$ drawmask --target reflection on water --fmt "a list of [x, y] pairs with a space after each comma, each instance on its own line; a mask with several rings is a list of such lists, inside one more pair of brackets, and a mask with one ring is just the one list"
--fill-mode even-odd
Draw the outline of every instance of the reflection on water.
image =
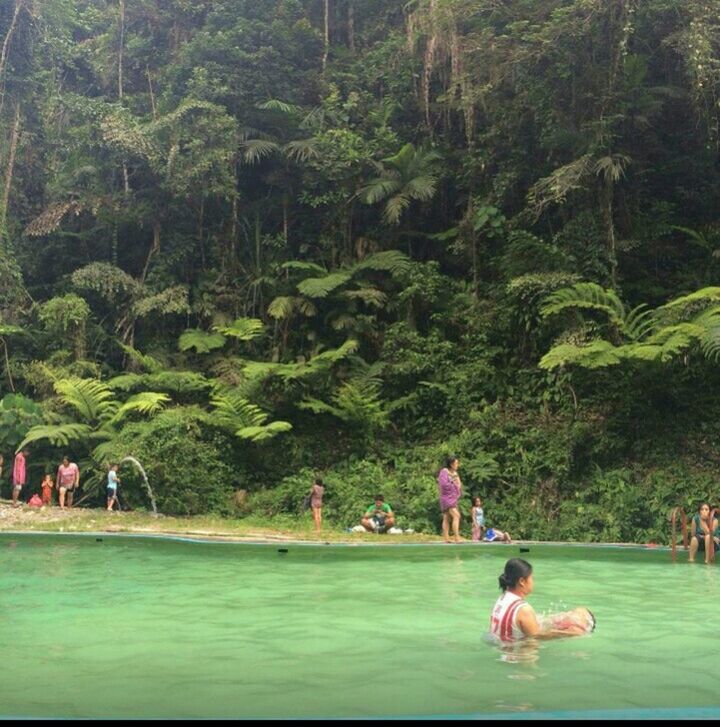
[[[500, 660], [507, 663], [516, 664], [535, 664], [539, 661], [540, 655], [540, 645], [538, 641], [534, 639], [528, 639], [511, 644], [504, 644], [499, 647], [501, 652]], [[514, 675], [509, 678], [525, 678], [534, 679], [535, 677], [527, 675]]]

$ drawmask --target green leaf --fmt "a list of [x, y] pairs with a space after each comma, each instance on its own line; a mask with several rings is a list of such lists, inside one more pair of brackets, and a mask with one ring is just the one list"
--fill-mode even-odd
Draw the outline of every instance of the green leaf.
[[189, 329], [182, 334], [179, 339], [178, 343], [180, 351], [185, 351], [194, 348], [198, 354], [208, 353], [212, 350], [220, 348], [225, 344], [226, 340], [222, 334], [218, 333], [210, 333], [200, 329]]
[[253, 318], [238, 318], [229, 326], [225, 327], [215, 326], [213, 330], [225, 336], [244, 341], [250, 341], [262, 334], [264, 330], [264, 326], [261, 320]]

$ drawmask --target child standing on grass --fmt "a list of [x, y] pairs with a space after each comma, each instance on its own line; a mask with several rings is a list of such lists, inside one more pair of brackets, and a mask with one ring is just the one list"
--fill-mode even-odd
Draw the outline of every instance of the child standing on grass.
[[112, 464], [108, 473], [107, 488], [107, 510], [112, 512], [114, 503], [117, 501], [117, 487], [120, 480], [117, 474], [118, 466], [117, 464]]
[[312, 510], [313, 517], [317, 534], [321, 533], [322, 521], [323, 496], [325, 492], [325, 487], [323, 481], [319, 476], [314, 479], [310, 494], [310, 503]]
[[472, 501], [472, 541], [480, 541], [483, 536], [485, 529], [485, 520], [482, 500], [479, 496], [475, 496]]
[[52, 504], [52, 499], [53, 479], [52, 474], [46, 473], [43, 480], [41, 484], [42, 492], [42, 502], [43, 506]]

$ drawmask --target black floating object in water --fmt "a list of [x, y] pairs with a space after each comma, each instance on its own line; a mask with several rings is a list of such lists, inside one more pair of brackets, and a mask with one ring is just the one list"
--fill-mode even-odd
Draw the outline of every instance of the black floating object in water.
[[288, 549], [284, 548], [280, 548], [279, 550], [278, 548], [278, 553], [282, 554], [286, 554], [288, 553]]
[[101, 538], [96, 538], [96, 542], [103, 542], [103, 539]]
[[520, 547], [519, 552], [522, 553], [528, 553], [531, 551], [529, 550], [531, 549], [527, 548]]

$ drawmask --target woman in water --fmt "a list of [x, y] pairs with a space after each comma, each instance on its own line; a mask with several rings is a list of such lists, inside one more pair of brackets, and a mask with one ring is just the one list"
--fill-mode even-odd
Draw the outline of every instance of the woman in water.
[[452, 519], [452, 526], [456, 544], [462, 541], [459, 534], [460, 520], [460, 512], [457, 506], [462, 493], [462, 484], [458, 473], [459, 459], [453, 455], [446, 459], [446, 465], [440, 472], [438, 476], [438, 482], [440, 506], [443, 515], [442, 526], [443, 539], [447, 543], [451, 542], [449, 536], [450, 519]]
[[499, 585], [503, 592], [496, 602], [491, 615], [490, 633], [502, 642], [512, 642], [531, 637], [548, 639], [586, 634], [595, 629], [595, 618], [588, 609], [578, 608], [564, 613], [552, 615], [539, 620], [533, 608], [524, 599], [533, 592], [533, 583], [532, 566], [524, 559], [514, 558], [506, 562], [504, 571], [499, 578]]
[[709, 563], [711, 543], [713, 545], [715, 553], [720, 547], [720, 532], [718, 526], [718, 520], [713, 517], [711, 524], [710, 519], [710, 505], [707, 503], [701, 503], [696, 514], [693, 517], [691, 523], [691, 538], [689, 554], [689, 562], [694, 562], [698, 549], [703, 550], [705, 554], [705, 563]]

